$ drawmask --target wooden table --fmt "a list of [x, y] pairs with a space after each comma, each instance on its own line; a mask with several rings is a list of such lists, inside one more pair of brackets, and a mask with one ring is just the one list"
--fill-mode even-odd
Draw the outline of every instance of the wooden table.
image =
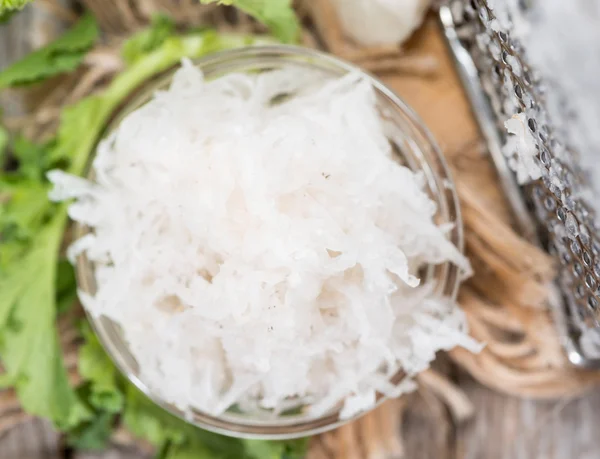
[[[519, 399], [492, 392], [474, 381], [460, 370], [449, 366], [453, 378], [468, 395], [475, 406], [475, 418], [461, 425], [455, 425], [446, 409], [424, 390], [408, 396], [408, 409], [401, 428], [406, 447], [404, 459], [600, 459], [600, 438], [595, 429], [600, 423], [600, 390], [578, 399], [540, 402]], [[462, 92], [448, 62], [442, 62], [443, 77], [437, 76], [430, 81], [407, 78], [388, 78], [387, 82], [397, 90], [422, 116], [437, 138], [449, 158], [458, 157], [467, 148], [481, 149], [481, 144]], [[0, 459], [57, 459], [62, 457], [58, 435], [43, 421], [35, 420], [16, 428], [0, 439]], [[43, 20], [25, 12], [18, 16], [8, 25], [0, 26], [0, 68], [28, 51], [36, 38], [27, 33], [31, 28], [32, 22]], [[74, 459], [132, 459], [141, 457], [130, 451], [114, 449], [100, 454], [75, 453]], [[434, 22], [430, 21], [416, 39], [425, 41], [428, 47], [439, 52], [443, 45]], [[452, 107], [452, 116], [448, 116], [448, 107]]]
[[[467, 377], [459, 377], [460, 386], [468, 393], [476, 408], [476, 417], [464, 425], [456, 426], [448, 422], [448, 413], [439, 410], [439, 404], [428, 405], [428, 398], [417, 394], [409, 396], [407, 413], [402, 427], [406, 450], [405, 459], [598, 459], [600, 455], [600, 438], [595, 429], [600, 419], [600, 390], [581, 399], [549, 402], [543, 403], [517, 399], [492, 392]], [[58, 437], [44, 421], [35, 420], [15, 429], [0, 440], [0, 459], [64, 459], [59, 450]], [[72, 459], [142, 459], [143, 457], [126, 450], [115, 449], [102, 453], [77, 453]]]

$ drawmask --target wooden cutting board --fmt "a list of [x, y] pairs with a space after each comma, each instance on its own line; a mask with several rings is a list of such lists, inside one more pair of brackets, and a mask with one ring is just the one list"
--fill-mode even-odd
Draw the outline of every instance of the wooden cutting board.
[[382, 80], [395, 90], [419, 115], [433, 134], [455, 173], [463, 181], [484, 193], [486, 204], [504, 215], [506, 220], [510, 221], [510, 213], [498, 187], [488, 185], [497, 181], [492, 165], [486, 154], [485, 144], [481, 137], [476, 123], [472, 115], [470, 105], [465, 95], [447, 48], [437, 20], [432, 15], [406, 45], [406, 53], [422, 56], [433, 56], [438, 68], [428, 77], [403, 74], [381, 75]]

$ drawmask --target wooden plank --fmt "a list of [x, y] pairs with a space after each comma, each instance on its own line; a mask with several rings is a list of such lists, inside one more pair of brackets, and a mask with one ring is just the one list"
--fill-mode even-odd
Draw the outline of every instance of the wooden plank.
[[[24, 56], [29, 52], [49, 42], [61, 34], [67, 25], [66, 21], [60, 20], [47, 9], [30, 5], [14, 15], [8, 22], [0, 25], [0, 70]], [[17, 91], [0, 91], [0, 105], [5, 115], [17, 115], [23, 113], [23, 101]], [[56, 0], [57, 4], [67, 4], [69, 0]]]
[[600, 455], [600, 435], [597, 434], [596, 427], [600, 421], [600, 392], [596, 391], [579, 398], [543, 402], [519, 399], [490, 391], [469, 378], [462, 381], [462, 385], [476, 406], [476, 418], [466, 425], [460, 427], [457, 432], [457, 459], [597, 459]]
[[27, 34], [19, 31], [25, 31], [31, 26], [32, 18], [32, 14], [27, 10], [13, 16], [10, 21], [4, 24], [0, 25], [0, 68], [3, 68], [28, 52], [31, 48], [31, 37]]
[[53, 431], [52, 426], [46, 421], [36, 419], [23, 423], [7, 433], [3, 438], [0, 438], [0, 459], [60, 459], [59, 451], [60, 447], [59, 440], [59, 435]]
[[151, 456], [147, 456], [139, 453], [135, 451], [126, 449], [118, 448], [113, 448], [109, 450], [104, 452], [79, 452], [74, 455], [73, 459], [150, 459]]
[[409, 400], [404, 417], [401, 434], [405, 448], [405, 456], [401, 459], [454, 459], [454, 444], [452, 424], [445, 408], [438, 399], [430, 393], [421, 391], [419, 393], [408, 396]]
[[[10, 21], [4, 24], [0, 25], [0, 69], [3, 69], [20, 57], [26, 55], [32, 48], [31, 37], [22, 31], [28, 30], [32, 22], [32, 15], [29, 8], [27, 10], [13, 16]], [[10, 91], [0, 91], [0, 103], [4, 114], [9, 115], [19, 114], [23, 111], [18, 97]]]

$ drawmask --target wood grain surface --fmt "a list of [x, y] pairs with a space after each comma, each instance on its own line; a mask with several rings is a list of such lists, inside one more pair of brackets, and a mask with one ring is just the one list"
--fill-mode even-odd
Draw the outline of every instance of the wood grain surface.
[[[475, 382], [467, 375], [454, 367], [454, 379], [475, 404], [475, 418], [462, 425], [454, 425], [447, 410], [432, 394], [422, 391], [408, 396], [406, 413], [402, 427], [405, 449], [405, 459], [600, 459], [600, 436], [595, 429], [600, 423], [600, 390], [578, 399], [536, 402], [509, 397], [489, 390]], [[429, 78], [409, 76], [382, 76], [420, 115], [435, 135], [454, 169], [462, 172], [464, 177], [474, 185], [494, 178], [492, 168], [485, 174], [466, 174], [474, 163], [486, 163], [485, 150], [471, 116], [470, 110], [445, 52], [444, 45], [435, 20], [430, 20], [409, 45], [409, 52], [430, 54], [439, 59], [439, 70]], [[58, 459], [63, 457], [58, 436], [46, 422], [32, 419], [0, 438], [0, 459]], [[45, 20], [25, 11], [7, 25], [0, 26], [0, 69], [45, 38], [28, 34], [33, 22]], [[73, 459], [146, 459], [128, 450], [114, 449], [103, 453], [89, 453], [75, 452], [69, 456]], [[502, 196], [488, 196], [490, 206], [506, 212]], [[4, 93], [1, 99], [4, 109], [8, 111], [18, 110], [18, 105]], [[49, 25], [47, 32], [51, 36], [55, 31]]]

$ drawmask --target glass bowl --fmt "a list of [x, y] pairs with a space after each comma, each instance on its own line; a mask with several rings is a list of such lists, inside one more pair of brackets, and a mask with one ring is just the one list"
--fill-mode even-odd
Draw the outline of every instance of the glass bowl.
[[[250, 47], [216, 53], [194, 62], [209, 80], [231, 72], [255, 72], [286, 68], [319, 72], [325, 77], [338, 77], [350, 72], [357, 72], [370, 81], [375, 89], [379, 111], [388, 131], [388, 137], [400, 162], [414, 170], [420, 170], [426, 177], [427, 191], [438, 206], [436, 220], [438, 224], [453, 223], [453, 228], [448, 234], [449, 239], [461, 250], [463, 249], [463, 232], [458, 199], [447, 164], [431, 135], [411, 108], [381, 82], [352, 65], [325, 53], [299, 47], [276, 45], [278, 46]], [[198, 410], [186, 414], [151, 391], [139, 375], [139, 369], [117, 325], [108, 318], [88, 315], [92, 326], [104, 347], [122, 373], [147, 396], [164, 409], [203, 429], [227, 435], [246, 438], [278, 439], [302, 437], [333, 429], [353, 419], [339, 420], [339, 407], [321, 416], [311, 416], [303, 406], [277, 414], [267, 411], [248, 414], [232, 408], [220, 416], [213, 416]], [[149, 101], [155, 91], [168, 86], [177, 67], [176, 66], [142, 85], [116, 110], [106, 128], [106, 135], [114, 130], [125, 116]], [[460, 270], [450, 262], [425, 268], [423, 283], [430, 283], [437, 294], [455, 299], [460, 281]], [[83, 254], [77, 259], [76, 270], [79, 289], [90, 295], [95, 295], [94, 267]], [[78, 238], [84, 235], [89, 229], [78, 224], [74, 232]], [[405, 375], [400, 371], [391, 380], [397, 385]], [[385, 400], [385, 396], [379, 394], [377, 404]]]

